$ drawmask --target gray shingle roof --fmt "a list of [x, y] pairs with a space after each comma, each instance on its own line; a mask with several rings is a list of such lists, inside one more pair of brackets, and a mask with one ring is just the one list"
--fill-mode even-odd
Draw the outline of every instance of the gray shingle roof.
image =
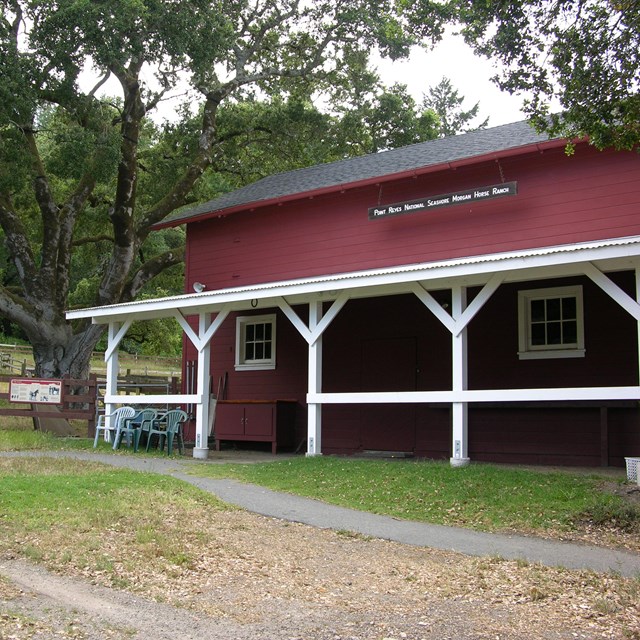
[[239, 189], [197, 206], [177, 213], [162, 222], [162, 226], [181, 224], [191, 219], [209, 213], [216, 213], [241, 206], [256, 206], [266, 202], [325, 189], [337, 188], [367, 180], [385, 177], [404, 172], [504, 151], [547, 141], [549, 137], [537, 133], [524, 121], [434, 140], [382, 152], [319, 165], [269, 176]]

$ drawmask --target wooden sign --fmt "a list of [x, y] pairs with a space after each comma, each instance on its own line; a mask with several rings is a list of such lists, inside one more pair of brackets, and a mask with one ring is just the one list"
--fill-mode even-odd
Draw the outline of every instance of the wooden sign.
[[369, 219], [372, 220], [386, 217], [419, 212], [427, 210], [464, 204], [469, 204], [502, 197], [517, 195], [517, 182], [509, 182], [487, 186], [450, 193], [432, 196], [416, 200], [369, 208]]
[[26, 378], [24, 379], [11, 379], [9, 399], [12, 402], [38, 404], [62, 404], [62, 380], [44, 379], [34, 379]]

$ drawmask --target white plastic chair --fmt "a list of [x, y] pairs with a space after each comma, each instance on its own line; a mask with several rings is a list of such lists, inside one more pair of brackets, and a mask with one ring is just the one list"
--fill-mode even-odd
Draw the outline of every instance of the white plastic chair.
[[129, 406], [124, 406], [117, 409], [112, 414], [103, 414], [99, 416], [95, 430], [94, 447], [96, 449], [100, 432], [104, 432], [104, 439], [109, 442], [114, 441], [114, 437], [123, 425], [126, 418], [132, 418], [136, 413], [134, 408]]

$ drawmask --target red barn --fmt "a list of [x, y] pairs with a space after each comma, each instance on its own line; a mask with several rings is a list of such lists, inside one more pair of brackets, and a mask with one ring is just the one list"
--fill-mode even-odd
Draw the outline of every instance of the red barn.
[[640, 158], [636, 152], [598, 151], [581, 141], [568, 156], [564, 139], [549, 140], [521, 122], [269, 177], [173, 217], [162, 226], [187, 224], [186, 295], [69, 313], [111, 325], [111, 353], [115, 352], [124, 320], [173, 314], [185, 329], [185, 398], [197, 406], [195, 457], [207, 456], [208, 389], [218, 394], [214, 428], [217, 447], [226, 441], [265, 441], [315, 454], [368, 452], [450, 459], [455, 466], [472, 460], [577, 465], [623, 465], [624, 457], [640, 455], [639, 374]]

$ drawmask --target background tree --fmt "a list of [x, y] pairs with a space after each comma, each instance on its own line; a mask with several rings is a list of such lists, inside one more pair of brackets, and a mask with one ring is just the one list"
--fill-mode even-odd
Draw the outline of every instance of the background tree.
[[423, 102], [424, 111], [430, 110], [437, 115], [439, 135], [442, 137], [485, 128], [489, 121], [488, 117], [479, 123], [472, 123], [478, 116], [480, 105], [478, 101], [471, 109], [465, 110], [461, 107], [465, 98], [459, 95], [458, 90], [454, 88], [449, 78], [444, 77], [436, 86], [430, 88]]
[[522, 93], [528, 96], [525, 111], [539, 130], [568, 137], [588, 135], [592, 143], [599, 148], [613, 146], [620, 149], [632, 149], [640, 144], [640, 3], [636, 0], [559, 0], [540, 2], [517, 2], [452, 0], [448, 7], [449, 14], [462, 24], [465, 39], [478, 52], [501, 63], [504, 69], [496, 77], [497, 85], [511, 93]]
[[[159, 274], [183, 261], [180, 233], [152, 234], [153, 225], [199, 196], [200, 184], [225, 189], [210, 172], [213, 165], [224, 164], [232, 145], [260, 143], [261, 119], [268, 116], [255, 101], [257, 95], [273, 97], [273, 108], [306, 110], [304, 98], [295, 105], [291, 98], [322, 95], [331, 103], [350, 92], [350, 78], [366, 71], [366, 54], [375, 49], [394, 59], [407, 53], [410, 40], [395, 14], [392, 0], [217, 0], [104, 0], [100, 2], [19, 0], [3, 0], [0, 21], [0, 220], [8, 262], [0, 290], [0, 314], [19, 327], [33, 346], [37, 376], [56, 377], [67, 373], [80, 378], [88, 373], [90, 355], [104, 329], [87, 323], [67, 324], [64, 313], [70, 303], [101, 305], [131, 300]], [[183, 125], [191, 135], [180, 141], [180, 127], [162, 132], [149, 121], [149, 116], [178, 83], [187, 85], [201, 103], [197, 130], [187, 117]], [[424, 37], [437, 37], [440, 32], [439, 14], [419, 27]], [[108, 81], [115, 83], [120, 95], [116, 101], [98, 98], [99, 88]], [[249, 129], [234, 130], [234, 119], [244, 110], [250, 111], [235, 122], [255, 122]], [[90, 89], [82, 79], [88, 69], [97, 80]]]

